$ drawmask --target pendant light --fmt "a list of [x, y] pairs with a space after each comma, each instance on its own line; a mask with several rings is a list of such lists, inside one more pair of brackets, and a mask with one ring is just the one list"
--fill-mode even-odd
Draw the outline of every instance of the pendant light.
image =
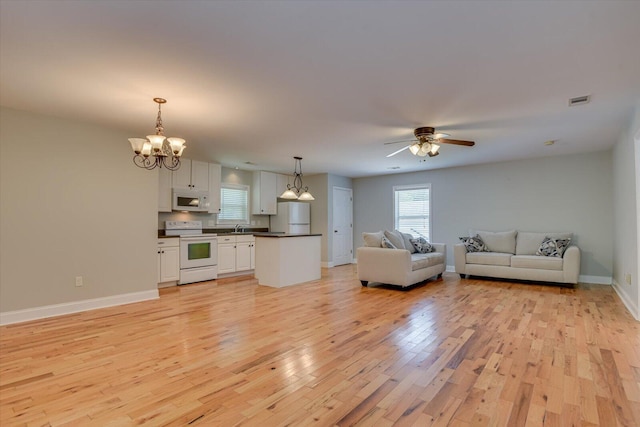
[[293, 188], [291, 185], [287, 184], [287, 188], [280, 196], [281, 199], [308, 201], [316, 200], [315, 199], [308, 190], [308, 186], [303, 188], [301, 162], [302, 158], [297, 156], [293, 158], [295, 159]]

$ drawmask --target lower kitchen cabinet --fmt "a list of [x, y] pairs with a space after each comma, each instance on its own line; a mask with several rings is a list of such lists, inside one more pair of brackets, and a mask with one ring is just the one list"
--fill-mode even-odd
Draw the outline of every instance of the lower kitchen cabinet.
[[240, 235], [236, 236], [218, 236], [218, 275], [238, 272], [253, 270], [255, 267], [255, 237], [252, 235]]
[[236, 256], [236, 236], [218, 236], [218, 275], [235, 272]]
[[179, 279], [180, 270], [179, 263], [179, 238], [158, 238], [157, 259], [157, 280], [159, 284], [170, 282], [177, 282]]

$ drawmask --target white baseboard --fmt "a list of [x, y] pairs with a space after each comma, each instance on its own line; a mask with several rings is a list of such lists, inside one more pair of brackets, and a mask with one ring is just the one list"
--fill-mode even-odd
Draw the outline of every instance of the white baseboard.
[[605, 285], [611, 285], [612, 283], [612, 277], [610, 276], [599, 276], [583, 275], [579, 275], [578, 279], [579, 283], [598, 284]]
[[625, 306], [632, 315], [636, 320], [640, 321], [640, 310], [636, 303], [631, 300], [626, 293], [623, 292], [620, 284], [614, 279], [612, 285], [616, 293]]
[[455, 273], [455, 266], [453, 265], [447, 265], [445, 270], [446, 272], [450, 272]]
[[159, 298], [158, 289], [122, 294], [105, 297], [44, 306], [20, 310], [5, 312], [0, 312], [0, 325], [5, 325], [40, 319], [108, 307], [150, 300]]
[[332, 261], [330, 262], [321, 262], [321, 268], [330, 268], [334, 267], [334, 263]]

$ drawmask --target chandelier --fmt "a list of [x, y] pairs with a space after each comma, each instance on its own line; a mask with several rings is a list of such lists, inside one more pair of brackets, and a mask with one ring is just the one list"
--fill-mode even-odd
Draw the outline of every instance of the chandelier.
[[284, 199], [294, 200], [295, 199], [305, 201], [311, 201], [316, 199], [308, 192], [308, 187], [303, 188], [301, 163], [302, 157], [294, 157], [295, 161], [294, 172], [294, 176], [293, 187], [287, 183], [287, 190], [284, 191], [280, 197]]
[[166, 138], [163, 133], [164, 129], [162, 125], [161, 110], [161, 105], [167, 102], [165, 99], [159, 98], [152, 99], [158, 104], [158, 113], [156, 121], [156, 131], [155, 135], [147, 135], [146, 138], [130, 138], [128, 139], [135, 154], [132, 160], [136, 166], [150, 170], [163, 166], [169, 170], [177, 170], [180, 166], [180, 159], [185, 147], [185, 139], [173, 137]]

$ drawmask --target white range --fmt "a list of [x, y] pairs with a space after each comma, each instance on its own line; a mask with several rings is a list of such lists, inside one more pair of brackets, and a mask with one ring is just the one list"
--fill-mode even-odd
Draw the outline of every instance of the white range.
[[217, 234], [202, 233], [202, 221], [165, 221], [165, 234], [168, 236], [180, 236], [180, 277], [178, 283], [180, 285], [191, 283], [216, 279], [218, 270], [217, 263]]

